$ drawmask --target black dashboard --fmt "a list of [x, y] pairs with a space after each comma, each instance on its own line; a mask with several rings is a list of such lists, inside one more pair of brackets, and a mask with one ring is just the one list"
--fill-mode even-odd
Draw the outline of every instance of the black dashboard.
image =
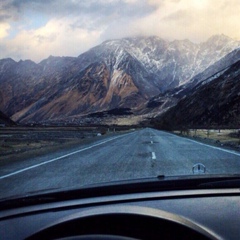
[[61, 201], [33, 204], [4, 209], [0, 210], [0, 233], [1, 239], [93, 239], [111, 239], [115, 240], [134, 239], [240, 239], [240, 188], [216, 189], [180, 190], [147, 192], [139, 193], [120, 194], [86, 197], [79, 199], [72, 199]]

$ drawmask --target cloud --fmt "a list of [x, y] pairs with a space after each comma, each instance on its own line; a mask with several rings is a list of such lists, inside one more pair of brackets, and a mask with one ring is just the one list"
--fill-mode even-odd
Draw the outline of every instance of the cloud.
[[51, 55], [60, 56], [78, 56], [82, 52], [94, 45], [99, 43], [97, 41], [101, 32], [97, 31], [89, 31], [85, 29], [77, 28], [70, 28], [71, 24], [68, 19], [53, 19], [44, 26], [38, 29], [34, 30], [24, 30], [18, 33], [18, 35], [14, 38], [5, 42], [5, 48], [9, 50], [5, 53], [16, 59], [22, 58], [25, 59], [31, 59], [37, 62]]
[[212, 35], [223, 33], [234, 38], [240, 39], [240, 23], [239, 19], [240, 5], [239, 0], [67, 0], [1, 0], [0, 5], [0, 58], [7, 57], [11, 57], [16, 60], [23, 59], [31, 59], [38, 61], [51, 55], [58, 56], [76, 56], [97, 44], [108, 39], [119, 38], [138, 35], [155, 35], [170, 40], [187, 38], [196, 42], [204, 41]]
[[146, 0], [67, 0], [69, 1], [61, 0], [23, 0], [25, 1], [17, 0], [3, 0], [2, 7], [3, 16], [7, 13], [6, 19], [10, 15], [12, 19], [17, 19], [25, 17], [26, 12], [34, 12], [37, 14], [44, 14], [54, 18], [61, 17], [66, 17], [85, 16], [106, 17], [110, 16], [114, 14], [122, 17], [127, 16], [132, 16], [130, 17], [138, 16], [149, 13], [153, 10], [153, 7], [148, 4]]
[[[17, 0], [3, 0], [1, 7], [2, 24], [6, 25], [5, 29], [1, 35], [9, 38], [4, 41], [0, 41], [0, 47], [7, 49], [1, 53], [0, 58], [9, 56], [15, 58], [16, 60], [29, 58], [38, 61], [50, 55], [63, 55], [76, 56], [104, 40], [114, 37], [112, 31], [116, 33], [115, 29], [122, 28], [122, 33], [127, 31], [125, 29], [129, 22], [147, 15], [155, 10], [154, 6], [148, 5], [147, 1], [137, 0], [80, 0], [82, 1], [72, 0], [67, 1], [61, 0], [27, 0], [23, 1]], [[8, 27], [12, 27], [10, 34], [7, 34]], [[124, 36], [119, 33], [119, 37]]]
[[191, 41], [198, 42], [204, 41], [211, 36], [215, 34], [219, 34], [223, 33], [235, 39], [240, 39], [240, 33], [238, 30], [240, 27], [239, 15], [240, 7], [240, 2], [236, 0], [229, 1], [225, 0], [176, 0], [168, 1], [150, 0], [149, 3], [157, 5], [157, 10], [146, 16], [131, 24], [132, 31], [137, 32], [142, 35], [157, 35], [163, 38], [166, 38], [170, 40], [179, 39], [190, 39]]
[[10, 25], [6, 23], [0, 23], [0, 39], [4, 38], [8, 36], [8, 32], [10, 28]]

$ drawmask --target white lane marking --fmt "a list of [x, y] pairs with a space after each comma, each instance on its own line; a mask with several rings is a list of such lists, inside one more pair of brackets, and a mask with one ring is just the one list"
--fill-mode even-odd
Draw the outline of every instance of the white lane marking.
[[151, 144], [153, 144], [153, 141], [151, 141]]
[[192, 142], [205, 146], [218, 150], [220, 150], [224, 152], [225, 152], [239, 156], [240, 156], [240, 153], [239, 153], [229, 150], [218, 147], [213, 146], [206, 144], [193, 140], [183, 137], [178, 136], [172, 133], [168, 133], [166, 134], [172, 135], [179, 138], [183, 138], [191, 142]]
[[102, 142], [98, 143], [82, 149], [69, 153], [65, 155], [63, 155], [59, 157], [52, 159], [49, 160], [32, 166], [22, 169], [6, 175], [2, 176], [0, 176], [0, 180], [6, 178], [23, 172], [40, 166], [56, 161], [64, 158], [86, 150], [88, 150], [95, 147], [103, 144], [116, 139], [127, 135], [131, 134], [133, 133], [129, 133], [129, 134], [119, 136], [111, 138]]
[[155, 152], [152, 152], [152, 159], [156, 159], [156, 155]]

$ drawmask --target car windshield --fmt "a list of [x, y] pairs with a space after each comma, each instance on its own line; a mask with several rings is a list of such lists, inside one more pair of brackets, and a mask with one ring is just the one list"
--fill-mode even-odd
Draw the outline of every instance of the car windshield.
[[217, 175], [229, 176], [240, 173], [240, 13], [240, 2], [235, 0], [102, 0], [40, 0], [2, 0], [0, 6], [0, 199], [39, 193], [79, 188], [119, 181], [152, 178], [159, 176], [206, 176], [210, 178]]

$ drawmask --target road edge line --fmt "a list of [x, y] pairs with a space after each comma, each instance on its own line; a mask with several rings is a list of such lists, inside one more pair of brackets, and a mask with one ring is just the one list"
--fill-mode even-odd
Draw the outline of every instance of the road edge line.
[[66, 154], [56, 158], [51, 159], [47, 161], [41, 162], [43, 163], [36, 164], [26, 168], [16, 171], [12, 173], [7, 174], [2, 176], [0, 176], [0, 180], [1, 180], [8, 177], [19, 174], [20, 173], [27, 171], [40, 166], [56, 161], [64, 158], [86, 150], [88, 150], [95, 147], [111, 141], [127, 135], [131, 134], [133, 133], [128, 133], [128, 134], [115, 137], [109, 139], [101, 142], [82, 149], [80, 149], [76, 151]]

